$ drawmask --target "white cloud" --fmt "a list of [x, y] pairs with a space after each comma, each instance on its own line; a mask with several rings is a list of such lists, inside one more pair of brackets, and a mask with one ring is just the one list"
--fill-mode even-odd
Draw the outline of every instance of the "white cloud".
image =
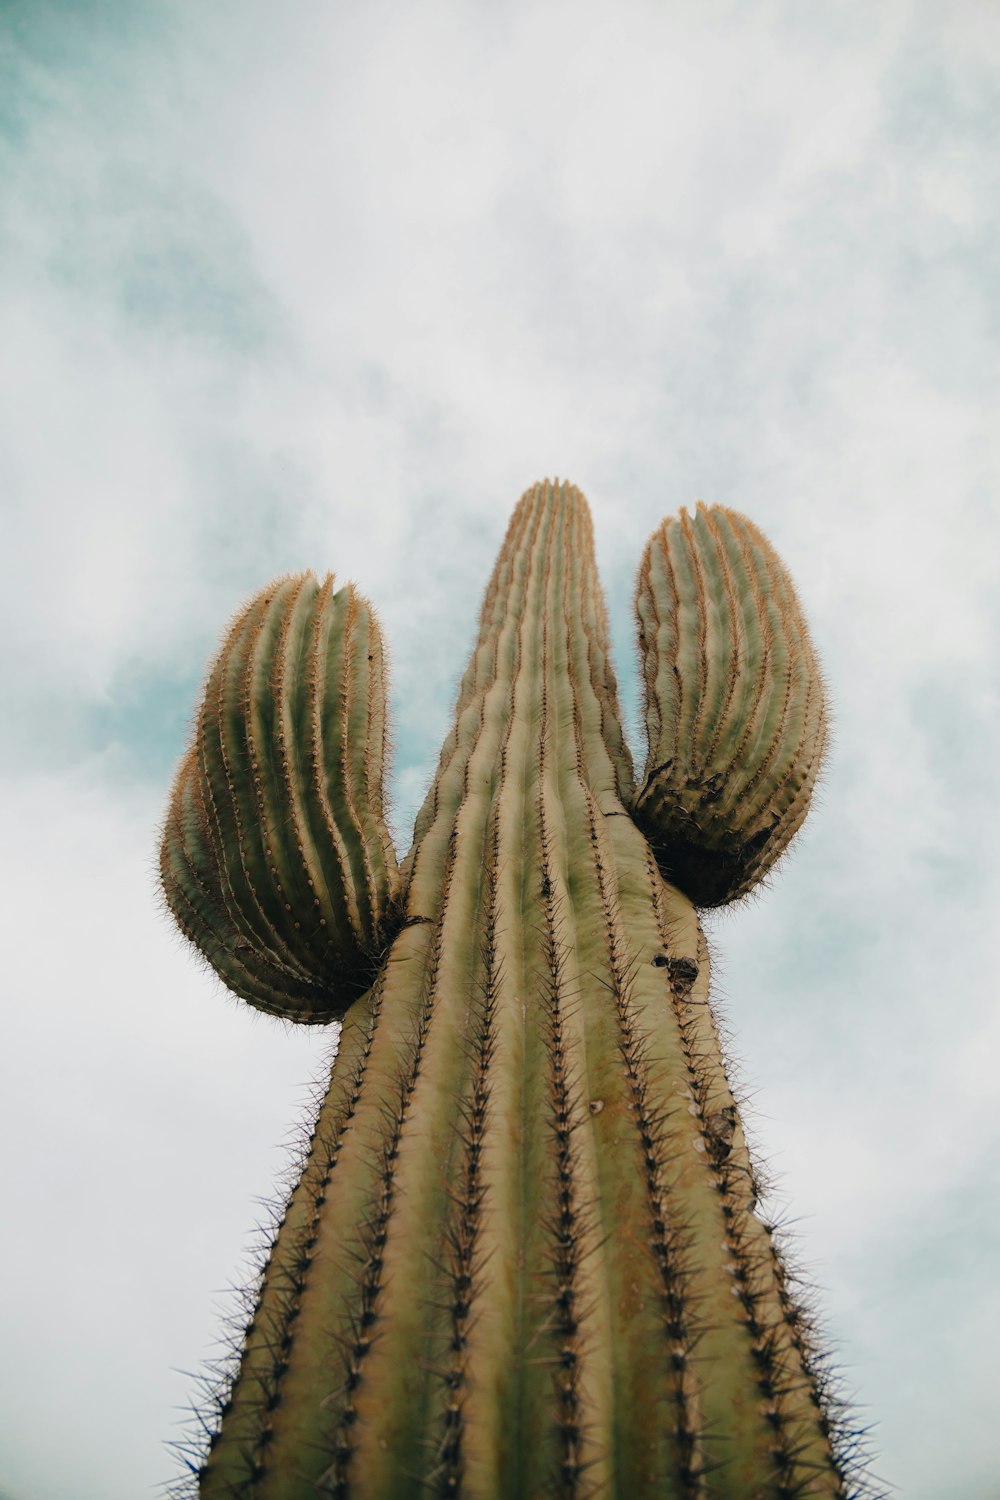
[[[135, 781], [155, 716], [122, 708], [135, 682], [195, 685], [225, 619], [244, 595], [274, 573], [309, 566], [354, 578], [381, 610], [392, 653], [399, 762], [396, 814], [403, 835], [433, 764], [493, 553], [519, 491], [546, 473], [575, 479], [591, 497], [617, 641], [629, 642], [631, 577], [645, 538], [663, 513], [702, 496], [752, 513], [790, 563], [825, 660], [837, 714], [836, 750], [806, 837], [765, 899], [717, 925], [720, 965], [766, 1138], [829, 1294], [830, 1318], [872, 1417], [884, 1416], [885, 1474], [918, 1500], [951, 1491], [986, 1500], [988, 1366], [996, 1221], [983, 1194], [996, 1146], [993, 1010], [996, 811], [989, 747], [997, 741], [997, 397], [995, 85], [1000, 33], [982, 5], [646, 5], [372, 6], [334, 15], [306, 2], [288, 7], [190, 7], [132, 28], [72, 25], [39, 7], [27, 28], [5, 162], [3, 443], [9, 693], [34, 743], [4, 787], [10, 955], [8, 1129], [26, 1143], [10, 1178], [12, 1278], [52, 1312], [43, 1325], [12, 1308], [20, 1378], [8, 1401], [13, 1456], [0, 1484], [62, 1500], [68, 1481], [19, 1438], [52, 1402], [79, 1416], [77, 1452], [102, 1500], [162, 1476], [170, 1364], [194, 1365], [212, 1328], [208, 1292], [234, 1270], [253, 1192], [266, 1191], [297, 1080], [312, 1072], [317, 1039], [282, 1035], [220, 999], [153, 917], [147, 853], [167, 774]], [[113, 725], [121, 747], [83, 765], [90, 747], [63, 737], [82, 722]], [[131, 1433], [125, 1457], [87, 1403], [96, 1367], [115, 1433]]]
[[[84, 767], [71, 776], [25, 776], [2, 787], [7, 869], [2, 895], [9, 931], [18, 935], [4, 973], [5, 1039], [0, 1097], [7, 1151], [2, 1188], [7, 1211], [0, 1259], [15, 1296], [5, 1299], [1, 1487], [42, 1500], [110, 1500], [139, 1493], [171, 1472], [162, 1444], [177, 1430], [175, 1408], [191, 1398], [191, 1386], [176, 1372], [197, 1367], [217, 1334], [216, 1294], [239, 1273], [237, 1261], [254, 1213], [252, 1197], [269, 1194], [284, 1157], [275, 1148], [302, 1111], [303, 1081], [314, 1074], [328, 1038], [281, 1027], [232, 1002], [196, 968], [155, 903], [153, 872], [159, 800], [116, 783], [114, 763]], [[44, 1411], [58, 1412], [60, 1443], [46, 1447], [38, 1436]]]

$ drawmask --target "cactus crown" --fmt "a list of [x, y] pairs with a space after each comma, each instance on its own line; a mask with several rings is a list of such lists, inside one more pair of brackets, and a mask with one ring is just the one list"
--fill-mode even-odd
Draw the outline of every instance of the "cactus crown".
[[572, 485], [542, 483], [517, 506], [484, 599], [479, 632], [411, 850], [398, 873], [381, 810], [386, 711], [382, 654], [373, 614], [349, 586], [336, 594], [309, 576], [280, 581], [254, 599], [233, 626], [210, 674], [196, 736], [176, 779], [163, 841], [164, 890], [181, 926], [229, 985], [256, 1005], [307, 1021], [343, 1015], [338, 1054], [302, 1168], [271, 1246], [232, 1380], [221, 1387], [210, 1442], [190, 1464], [199, 1495], [294, 1500], [321, 1495], [391, 1500], [427, 1493], [493, 1500], [538, 1496], [761, 1500], [855, 1494], [823, 1372], [771, 1230], [756, 1214], [757, 1184], [709, 1002], [709, 952], [694, 907], [739, 896], [764, 874], [802, 821], [823, 749], [823, 694], [814, 655], [785, 570], [749, 521], [716, 507], [664, 524], [645, 550], [637, 594], [649, 744], [645, 781], [637, 792], [622, 729], [587, 503]]

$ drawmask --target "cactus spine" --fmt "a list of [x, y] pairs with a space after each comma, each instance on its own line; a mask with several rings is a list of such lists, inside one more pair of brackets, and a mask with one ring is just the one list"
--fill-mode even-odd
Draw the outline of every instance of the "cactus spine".
[[[304, 1165], [271, 1248], [237, 1372], [198, 1470], [198, 1494], [262, 1500], [398, 1500], [425, 1493], [489, 1500], [540, 1496], [760, 1500], [850, 1493], [806, 1328], [769, 1230], [755, 1215], [755, 1181], [709, 1003], [709, 954], [692, 901], [657, 868], [670, 868], [668, 795], [636, 792], [621, 725], [588, 509], [577, 489], [544, 482], [517, 506], [483, 603], [479, 635], [393, 906], [394, 869], [367, 760], [382, 689], [355, 684], [351, 724], [318, 743], [319, 711], [277, 713], [260, 699], [316, 705], [321, 677], [311, 653], [320, 606], [290, 603], [314, 586], [286, 580], [237, 621], [210, 679], [197, 738], [176, 782], [164, 840], [164, 887], [182, 925], [232, 984], [234, 941], [217, 933], [259, 931], [280, 1014], [294, 1008], [283, 971], [301, 952], [285, 917], [255, 928], [266, 875], [246, 873], [270, 837], [251, 828], [254, 772], [270, 755], [276, 790], [255, 795], [262, 828], [309, 829], [295, 891], [340, 885], [378, 891], [361, 932], [331, 923], [326, 948], [311, 947], [302, 1019], [344, 1011], [339, 1050]], [[737, 790], [735, 844], [777, 805], [786, 831], [799, 815], [781, 788], [812, 785], [817, 744], [787, 750], [775, 723], [801, 728], [810, 711], [775, 716], [750, 678], [764, 659], [743, 643], [752, 607], [772, 608], [763, 583], [772, 553], [761, 540], [752, 593], [711, 581], [715, 624], [698, 627], [646, 556], [639, 589], [652, 769], [663, 765], [662, 738], [697, 742], [696, 767], [720, 765]], [[766, 681], [823, 697], [803, 626], [766, 656]], [[371, 811], [338, 861], [323, 808], [337, 802], [336, 778]], [[359, 952], [370, 961], [369, 988], [338, 1001], [326, 974], [357, 974]], [[716, 510], [694, 524], [744, 538], [748, 523]], [[310, 775], [279, 774], [298, 732]], [[266, 627], [286, 665], [269, 671], [259, 632]], [[267, 1004], [258, 972], [239, 992]], [[746, 746], [759, 747], [760, 774], [746, 771]], [[692, 710], [688, 676], [712, 709]], [[636, 808], [658, 835], [651, 845], [632, 816]], [[751, 879], [742, 855], [737, 886]]]

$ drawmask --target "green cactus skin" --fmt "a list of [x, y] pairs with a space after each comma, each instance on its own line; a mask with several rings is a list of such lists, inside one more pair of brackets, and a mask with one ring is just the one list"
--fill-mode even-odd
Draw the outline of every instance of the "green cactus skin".
[[636, 800], [636, 818], [656, 851], [662, 871], [702, 907], [718, 906], [748, 893], [782, 855], [806, 816], [827, 741], [825, 695], [818, 663], [789, 575], [760, 531], [744, 517], [725, 508], [698, 506], [694, 517], [667, 518], [650, 539], [643, 556], [636, 597], [645, 688], [648, 753], [645, 784]]
[[375, 615], [350, 584], [334, 594], [331, 579], [306, 574], [280, 579], [254, 597], [236, 618], [211, 669], [193, 743], [175, 778], [161, 846], [161, 881], [170, 909], [183, 932], [235, 993], [267, 1012], [300, 1021], [329, 1022], [370, 985], [371, 954], [377, 950], [398, 886], [397, 861], [381, 807], [387, 731], [384, 655]]
[[[268, 1256], [239, 1362], [196, 1482], [204, 1500], [404, 1499], [427, 1494], [482, 1500], [603, 1497], [641, 1500], [783, 1500], [851, 1494], [826, 1392], [771, 1229], [755, 1215], [756, 1184], [709, 999], [709, 952], [691, 899], [664, 879], [632, 815], [633, 772], [622, 732], [587, 503], [574, 487], [544, 482], [518, 504], [484, 600], [478, 639], [403, 875], [399, 925], [367, 991], [346, 1009], [335, 1064], [304, 1163]], [[197, 740], [203, 801], [219, 800], [212, 849], [235, 889], [242, 866], [230, 845], [237, 819], [246, 848], [252, 795], [238, 726], [224, 748], [206, 707]], [[235, 625], [207, 688], [210, 701], [239, 678], [243, 695], [288, 690], [288, 673], [252, 675], [246, 663], [258, 602]], [[165, 842], [201, 870], [182, 812], [172, 812]], [[650, 673], [647, 698], [664, 723], [677, 702]], [[286, 924], [267, 950], [271, 968], [293, 948]], [[358, 771], [350, 733], [330, 774]], [[174, 795], [183, 808], [195, 771], [182, 769]], [[263, 874], [245, 882], [263, 901]], [[223, 782], [234, 812], [221, 812]]]

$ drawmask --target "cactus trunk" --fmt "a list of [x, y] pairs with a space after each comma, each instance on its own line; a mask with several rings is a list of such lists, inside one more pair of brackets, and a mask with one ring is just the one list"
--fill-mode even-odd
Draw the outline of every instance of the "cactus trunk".
[[708, 999], [709, 951], [690, 899], [662, 878], [653, 849], [632, 819], [633, 773], [621, 726], [587, 505], [571, 486], [541, 484], [517, 507], [485, 598], [477, 642], [402, 880], [406, 910], [370, 989], [346, 1011], [332, 1076], [305, 1162], [265, 1267], [259, 1301], [198, 1482], [204, 1499], [310, 1500], [323, 1495], [379, 1500], [438, 1494], [489, 1500], [598, 1496], [635, 1500], [774, 1500], [847, 1494], [806, 1335], [769, 1229], [756, 1217], [754, 1177]]

